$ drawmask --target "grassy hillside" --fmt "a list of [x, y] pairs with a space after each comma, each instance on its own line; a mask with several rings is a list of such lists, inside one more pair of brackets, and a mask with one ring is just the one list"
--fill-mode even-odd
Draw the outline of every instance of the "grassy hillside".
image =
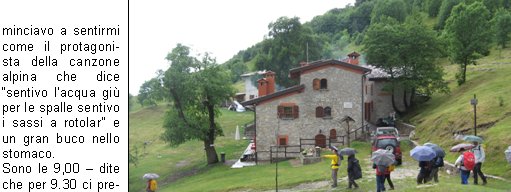
[[[483, 171], [492, 174], [511, 178], [511, 167], [505, 160], [504, 151], [511, 143], [511, 49], [503, 50], [492, 50], [490, 56], [483, 58], [478, 61], [478, 65], [469, 66], [467, 73], [467, 81], [463, 86], [458, 86], [454, 79], [454, 75], [457, 69], [457, 65], [450, 65], [446, 67], [447, 74], [447, 78], [450, 82], [451, 93], [444, 95], [436, 95], [428, 102], [418, 108], [410, 118], [411, 123], [417, 125], [417, 134], [420, 139], [421, 143], [431, 141], [439, 144], [447, 148], [462, 141], [453, 140], [453, 132], [468, 129], [467, 134], [473, 134], [473, 125], [474, 119], [473, 108], [470, 104], [470, 99], [476, 94], [478, 100], [477, 111], [477, 134], [485, 138], [486, 159], [487, 163], [483, 167]], [[453, 161], [455, 154], [450, 154], [448, 158]]]
[[[203, 148], [203, 143], [199, 141], [191, 141], [176, 147], [171, 147], [158, 138], [164, 130], [162, 128], [165, 111], [170, 108], [165, 104], [159, 104], [158, 106], [138, 109], [129, 114], [129, 143], [132, 153], [138, 152], [138, 162], [137, 166], [130, 164], [129, 171], [129, 192], [136, 192], [144, 191], [145, 182], [142, 178], [143, 173], [153, 172], [160, 175], [159, 182], [162, 188], [168, 183], [184, 176], [203, 171], [207, 169]], [[225, 136], [217, 138], [216, 149], [218, 153], [225, 152], [227, 159], [234, 159], [240, 156], [242, 152], [249, 143], [243, 140], [239, 141], [234, 140], [236, 125], [241, 125], [250, 121], [253, 119], [253, 113], [248, 112], [240, 113], [225, 110], [221, 110], [222, 114], [219, 119], [224, 131]]]

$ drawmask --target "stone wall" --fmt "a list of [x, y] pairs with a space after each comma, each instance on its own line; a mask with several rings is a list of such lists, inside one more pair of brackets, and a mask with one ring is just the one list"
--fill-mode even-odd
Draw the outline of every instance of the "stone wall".
[[[362, 126], [362, 100], [361, 96], [362, 90], [362, 75], [333, 67], [330, 67], [308, 73], [302, 74], [300, 81], [306, 86], [303, 93], [294, 93], [288, 96], [277, 98], [256, 106], [256, 120], [257, 134], [256, 139], [258, 160], [269, 160], [270, 152], [269, 154], [270, 146], [277, 144], [277, 135], [288, 135], [288, 145], [299, 145], [300, 138], [308, 139], [312, 139], [320, 132], [328, 138], [331, 129], [335, 129], [338, 135], [345, 135], [346, 123], [339, 123], [340, 119], [346, 116], [351, 116], [356, 122], [350, 122], [350, 128], [355, 129]], [[299, 108], [299, 118], [291, 120], [284, 120], [277, 118], [277, 106], [284, 102], [289, 102], [296, 103]], [[331, 107], [331, 118], [318, 118], [314, 115], [317, 106], [326, 107]], [[326, 90], [313, 90], [312, 85], [315, 78], [321, 79], [326, 78], [328, 86]], [[350, 103], [352, 108], [344, 105]]]

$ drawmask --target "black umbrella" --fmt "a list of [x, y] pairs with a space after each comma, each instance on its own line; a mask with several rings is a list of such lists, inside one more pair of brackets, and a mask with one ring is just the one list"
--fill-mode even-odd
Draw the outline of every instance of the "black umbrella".
[[441, 158], [445, 157], [445, 151], [437, 145], [432, 143], [426, 143], [423, 145], [431, 148], [434, 150], [438, 157], [443, 157]]
[[346, 155], [347, 156], [356, 154], [357, 152], [355, 149], [351, 148], [344, 148], [342, 149], [338, 152], [342, 155]]

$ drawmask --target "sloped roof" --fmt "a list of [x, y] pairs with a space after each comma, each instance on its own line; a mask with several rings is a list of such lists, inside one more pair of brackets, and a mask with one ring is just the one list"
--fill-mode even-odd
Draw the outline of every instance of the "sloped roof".
[[359, 71], [363, 73], [371, 71], [371, 69], [363, 67], [359, 65], [350, 64], [343, 61], [331, 59], [329, 60], [321, 60], [312, 62], [305, 66], [303, 66], [291, 69], [290, 70], [289, 74], [291, 78], [296, 78], [300, 76], [300, 74], [306, 71], [314, 69], [320, 67], [329, 65], [338, 66], [345, 68], [351, 69], [357, 71]]
[[282, 96], [284, 96], [291, 93], [298, 92], [298, 93], [303, 91], [305, 87], [306, 86], [302, 84], [300, 85], [293, 86], [283, 90], [275, 92], [271, 94], [260, 97], [250, 100], [239, 103], [244, 106], [249, 105], [256, 104], [261, 102], [266, 101]]
[[367, 75], [367, 78], [370, 80], [386, 79], [390, 77], [390, 75], [383, 70], [375, 66], [371, 65], [366, 65], [364, 66], [370, 69], [371, 69], [371, 73]]

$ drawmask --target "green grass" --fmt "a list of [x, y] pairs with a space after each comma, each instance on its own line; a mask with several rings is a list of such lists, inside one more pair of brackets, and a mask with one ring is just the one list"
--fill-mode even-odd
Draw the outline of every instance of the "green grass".
[[[248, 167], [240, 169], [232, 169], [228, 166], [221, 165], [215, 166], [208, 170], [207, 174], [202, 174], [180, 180], [170, 185], [166, 188], [161, 190], [162, 192], [169, 191], [226, 191], [242, 189], [269, 190], [275, 188], [275, 164], [266, 164], [252, 167]], [[310, 165], [293, 167], [289, 161], [280, 162], [278, 166], [279, 188], [284, 188], [294, 186], [304, 182], [309, 182], [326, 180], [330, 180], [330, 160], [323, 160], [322, 162]], [[356, 142], [351, 146], [360, 150], [359, 159], [369, 156], [370, 145], [367, 143]], [[338, 177], [345, 177], [347, 174], [344, 168], [340, 170]], [[368, 165], [365, 162], [361, 161], [363, 167]], [[325, 150], [321, 153], [329, 154], [331, 153]]]
[[[444, 95], [436, 95], [429, 101], [421, 106], [408, 117], [412, 124], [415, 124], [417, 128], [417, 133], [421, 143], [430, 141], [439, 144], [444, 147], [448, 148], [463, 141], [455, 141], [452, 136], [453, 131], [473, 128], [473, 108], [470, 104], [470, 99], [476, 94], [478, 99], [477, 112], [477, 125], [496, 123], [492, 126], [487, 126], [478, 129], [478, 134], [485, 138], [485, 144], [487, 162], [483, 165], [489, 174], [511, 178], [511, 171], [509, 164], [505, 160], [503, 151], [510, 145], [511, 134], [511, 74], [511, 49], [504, 50], [492, 50], [490, 55], [477, 61], [478, 64], [469, 66], [467, 72], [467, 82], [461, 86], [457, 86], [454, 76], [458, 67], [457, 65], [446, 65], [446, 79], [450, 82], [449, 86], [452, 93]], [[447, 160], [452, 161], [456, 158], [457, 154], [448, 154]], [[473, 134], [473, 129], [471, 129], [467, 134]]]
[[[207, 173], [197, 175], [179, 180], [166, 187], [161, 189], [162, 192], [181, 191], [256, 191], [273, 190], [275, 187], [275, 164], [266, 164], [253, 167], [248, 167], [240, 169], [232, 169], [227, 166], [219, 165], [209, 168]], [[484, 186], [476, 186], [472, 185], [466, 186], [461, 186], [459, 176], [452, 176], [442, 172], [439, 177], [440, 184], [417, 187], [415, 177], [410, 177], [403, 179], [393, 179], [396, 191], [504, 191], [511, 188], [511, 183], [497, 180], [490, 179], [488, 185]], [[325, 160], [315, 164], [293, 167], [289, 161], [280, 162], [278, 166], [279, 189], [289, 189], [302, 183], [316, 182], [321, 181], [330, 181], [330, 177], [329, 160]], [[351, 146], [359, 151], [357, 157], [360, 161], [364, 173], [363, 178], [357, 181], [361, 188], [352, 191], [371, 191], [375, 190], [375, 175], [373, 170], [369, 161], [370, 147], [369, 143], [356, 142]], [[404, 140], [401, 145], [403, 152], [404, 164], [395, 168], [409, 170], [417, 169], [418, 163], [409, 157], [409, 151], [412, 147]], [[342, 161], [338, 176], [340, 178], [346, 177], [346, 161]], [[347, 181], [340, 181], [339, 187], [336, 191], [340, 191], [347, 186]], [[307, 189], [307, 191], [325, 191], [330, 190], [328, 186], [315, 189]], [[326, 150], [321, 153], [331, 153]]]
[[[160, 175], [159, 181], [161, 186], [165, 186], [169, 176], [195, 169], [201, 171], [207, 169], [202, 141], [190, 141], [177, 147], [171, 147], [160, 139], [160, 135], [165, 130], [162, 128], [165, 111], [171, 108], [166, 104], [160, 104], [155, 107], [143, 108], [129, 114], [129, 141], [130, 149], [138, 148], [139, 161], [137, 166], [130, 164], [129, 169], [129, 191], [134, 192], [138, 192], [144, 190], [145, 181], [141, 178], [144, 173], [153, 172]], [[246, 140], [235, 141], [234, 137], [236, 125], [242, 125], [253, 119], [253, 113], [248, 112], [242, 113], [238, 113], [226, 110], [221, 110], [222, 114], [218, 120], [223, 128], [225, 136], [218, 137], [216, 141], [216, 149], [218, 153], [225, 152], [227, 159], [234, 159], [240, 156], [242, 152], [248, 144]]]

